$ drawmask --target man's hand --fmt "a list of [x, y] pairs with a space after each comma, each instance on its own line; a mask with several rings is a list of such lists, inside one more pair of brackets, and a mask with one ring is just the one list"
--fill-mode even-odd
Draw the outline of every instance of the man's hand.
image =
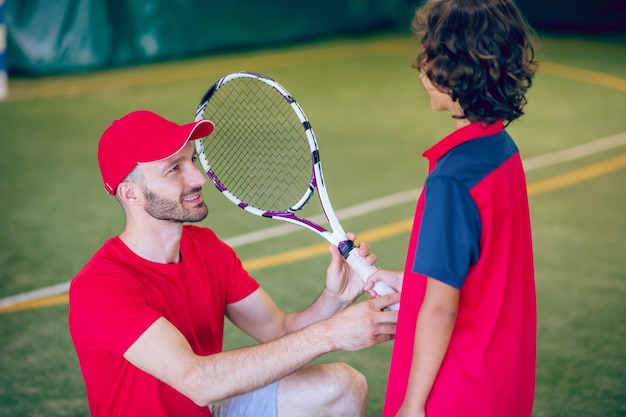
[[[350, 267], [346, 262], [336, 247], [331, 245], [330, 250], [332, 257], [331, 262], [327, 270], [326, 285], [326, 290], [346, 305], [350, 304], [363, 293], [365, 282]], [[368, 263], [373, 264], [378, 260], [375, 255], [369, 253], [369, 244], [365, 242], [361, 242], [358, 248], [359, 255], [366, 258]], [[347, 236], [350, 240], [355, 241], [356, 237], [355, 233], [348, 232]]]
[[401, 296], [397, 293], [387, 295], [364, 301], [351, 306], [319, 324], [324, 327], [325, 338], [331, 342], [334, 350], [344, 350], [351, 351], [358, 350], [391, 340], [395, 337], [398, 312], [385, 310], [389, 306], [398, 303]]

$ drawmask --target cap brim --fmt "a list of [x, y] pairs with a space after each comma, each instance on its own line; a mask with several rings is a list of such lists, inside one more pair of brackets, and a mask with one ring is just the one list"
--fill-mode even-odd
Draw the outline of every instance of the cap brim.
[[215, 126], [213, 122], [209, 120], [203, 120], [191, 123], [174, 128], [162, 137], [162, 146], [154, 146], [155, 153], [144, 156], [143, 160], [137, 163], [142, 164], [153, 162], [158, 162], [169, 158], [182, 150], [187, 143], [191, 140], [195, 140], [203, 138], [211, 134], [214, 130]]
[[188, 140], [194, 140], [203, 138], [210, 135], [214, 131], [215, 127], [214, 123], [209, 120], [201, 120], [190, 125], [193, 125]]

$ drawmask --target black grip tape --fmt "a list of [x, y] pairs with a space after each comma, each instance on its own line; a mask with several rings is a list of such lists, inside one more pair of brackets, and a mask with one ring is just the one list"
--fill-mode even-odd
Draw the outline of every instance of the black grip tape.
[[348, 258], [349, 254], [355, 246], [353, 241], [351, 240], [345, 240], [338, 245], [339, 250], [342, 256], [346, 259]]

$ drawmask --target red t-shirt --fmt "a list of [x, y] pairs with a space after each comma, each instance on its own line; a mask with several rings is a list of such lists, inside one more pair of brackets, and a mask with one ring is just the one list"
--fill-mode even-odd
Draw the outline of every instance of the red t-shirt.
[[174, 389], [139, 369], [124, 359], [123, 355], [139, 336], [160, 317], [164, 317], [181, 332], [197, 355], [210, 355], [222, 351], [225, 305], [241, 300], [256, 290], [260, 286], [243, 268], [236, 254], [209, 229], [185, 225], [180, 243], [181, 261], [176, 264], [160, 264], [148, 261], [136, 255], [117, 237], [108, 240], [71, 282], [70, 293], [69, 327], [84, 377], [91, 414], [95, 417], [134, 417], [211, 416], [207, 407], [200, 407]]
[[531, 231], [525, 176], [517, 147], [504, 129], [502, 122], [487, 126], [475, 123], [454, 132], [424, 153], [429, 161], [429, 174], [418, 203], [408, 249], [397, 329], [393, 350], [384, 413], [385, 417], [394, 417], [406, 395], [409, 374], [411, 367], [417, 318], [423, 301], [428, 276], [460, 289], [458, 313], [449, 345], [426, 404], [426, 416], [434, 417], [530, 417], [532, 408], [535, 383], [536, 327], [536, 306]]

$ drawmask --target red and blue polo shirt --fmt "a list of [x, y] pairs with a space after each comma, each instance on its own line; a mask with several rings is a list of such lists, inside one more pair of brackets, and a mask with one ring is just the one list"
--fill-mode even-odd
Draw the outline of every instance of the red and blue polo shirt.
[[525, 174], [517, 147], [500, 121], [489, 126], [478, 122], [455, 131], [424, 153], [429, 162], [429, 173], [417, 205], [406, 261], [400, 312], [392, 357], [384, 413], [385, 417], [394, 417], [405, 398], [412, 359], [417, 318], [424, 296], [428, 277], [439, 280], [460, 290], [459, 308], [449, 346], [426, 404], [427, 417], [530, 417], [534, 395], [536, 351], [536, 304], [531, 229]]

